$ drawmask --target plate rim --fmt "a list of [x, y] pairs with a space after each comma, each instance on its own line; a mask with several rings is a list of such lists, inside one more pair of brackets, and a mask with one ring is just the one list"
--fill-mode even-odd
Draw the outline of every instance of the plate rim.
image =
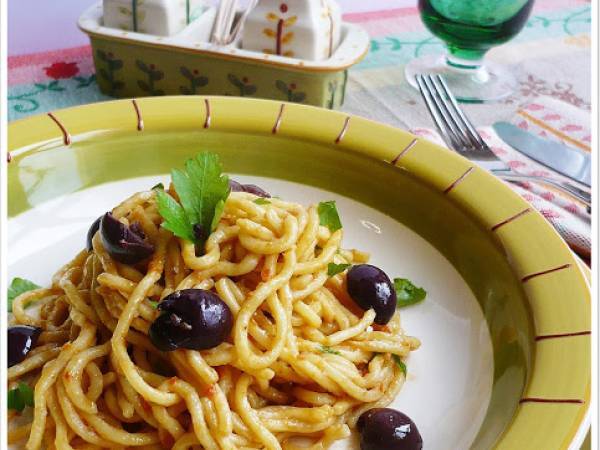
[[[567, 342], [583, 353], [591, 337], [591, 293], [583, 271], [568, 246], [553, 227], [523, 199], [499, 180], [461, 156], [422, 138], [401, 130], [357, 116], [310, 106], [268, 100], [210, 96], [169, 96], [119, 100], [84, 105], [10, 122], [8, 128], [8, 150], [14, 159], [48, 146], [68, 146], [101, 130], [115, 132], [172, 131], [193, 129], [226, 131], [278, 136], [309, 141], [365, 155], [403, 170], [447, 196], [449, 201], [465, 211], [474, 220], [484, 226], [504, 250], [515, 277], [522, 281], [536, 337], [532, 343], [532, 365], [523, 397], [510, 423], [499, 437], [495, 449], [518, 449], [518, 436], [533, 435], [543, 421], [551, 423], [555, 415], [544, 409], [544, 405], [552, 405], [559, 412], [580, 408], [558, 448], [573, 448], [588, 425], [591, 393], [591, 363], [589, 358], [578, 358], [576, 366], [564, 364], [556, 367], [547, 347]], [[566, 339], [572, 333], [547, 332], [557, 325], [547, 313], [556, 301], [557, 277], [564, 277], [570, 282], [560, 287], [560, 294], [582, 299], [572, 307], [578, 309], [586, 327], [571, 332], [585, 333], [576, 339]], [[575, 396], [561, 397], [554, 395], [539, 396], [532, 388], [553, 393], [566, 385], [575, 372], [588, 381]], [[526, 245], [532, 239], [544, 239], [544, 254], [528, 251]], [[559, 444], [540, 434], [539, 438], [548, 449]], [[551, 371], [554, 375], [550, 381], [544, 374]]]

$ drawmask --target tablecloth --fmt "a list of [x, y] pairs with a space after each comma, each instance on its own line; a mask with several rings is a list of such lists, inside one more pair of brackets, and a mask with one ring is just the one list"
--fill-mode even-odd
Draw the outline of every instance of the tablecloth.
[[[95, 0], [62, 0], [58, 2], [34, 2], [30, 0], [9, 0], [8, 119], [12, 120], [64, 107], [109, 99], [100, 93], [96, 84], [90, 49], [85, 35], [77, 30], [75, 24], [78, 15]], [[466, 108], [474, 111], [479, 124], [487, 124], [511, 116], [518, 107], [541, 95], [552, 96], [584, 110], [591, 109], [590, 62], [590, 47], [591, 5], [589, 0], [538, 0], [526, 27], [513, 41], [490, 52], [489, 58], [508, 64], [519, 79], [519, 91], [499, 105], [477, 105]], [[346, 20], [364, 26], [372, 37], [371, 50], [363, 62], [350, 71], [347, 100], [343, 110], [406, 129], [429, 125], [430, 120], [417, 92], [406, 83], [403, 72], [405, 63], [416, 56], [443, 51], [443, 44], [426, 30], [420, 20], [415, 0], [372, 0], [368, 2], [357, 0], [341, 0]], [[37, 9], [35, 16], [29, 13], [32, 6]]]

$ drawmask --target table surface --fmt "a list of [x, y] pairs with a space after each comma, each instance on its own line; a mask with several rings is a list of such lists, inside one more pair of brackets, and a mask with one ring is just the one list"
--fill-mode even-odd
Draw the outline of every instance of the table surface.
[[[77, 29], [76, 20], [82, 11], [97, 0], [62, 0], [55, 2], [27, 0], [8, 0], [9, 102], [9, 121], [59, 108], [109, 99], [100, 93], [96, 85], [87, 36]], [[533, 13], [522, 33], [509, 43], [491, 50], [488, 58], [507, 64], [519, 79], [519, 91], [498, 105], [479, 105], [466, 107], [474, 112], [478, 125], [487, 125], [512, 115], [519, 106], [543, 95], [557, 98], [586, 111], [591, 110], [590, 61], [590, 38], [591, 6], [589, 0], [545, 0], [536, 2]], [[443, 43], [431, 35], [420, 21], [415, 0], [369, 0], [342, 0], [341, 4], [345, 13], [345, 20], [357, 23], [366, 28], [372, 38], [371, 51], [364, 61], [351, 70], [344, 110], [406, 129], [432, 125], [418, 93], [408, 85], [404, 78], [403, 67], [411, 59], [417, 56], [444, 51]], [[76, 65], [70, 77], [47, 70], [55, 63], [70, 63]], [[34, 6], [37, 14], [30, 14]]]

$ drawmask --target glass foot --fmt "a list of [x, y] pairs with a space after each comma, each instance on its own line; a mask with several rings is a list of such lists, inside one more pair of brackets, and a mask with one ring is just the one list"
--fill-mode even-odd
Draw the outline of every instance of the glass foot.
[[418, 89], [415, 79], [415, 75], [422, 74], [442, 74], [451, 91], [460, 102], [469, 103], [487, 103], [499, 101], [509, 96], [517, 90], [517, 83], [515, 77], [503, 66], [488, 62], [480, 66], [448, 65], [446, 55], [429, 55], [412, 60], [405, 68], [405, 76], [410, 85]]

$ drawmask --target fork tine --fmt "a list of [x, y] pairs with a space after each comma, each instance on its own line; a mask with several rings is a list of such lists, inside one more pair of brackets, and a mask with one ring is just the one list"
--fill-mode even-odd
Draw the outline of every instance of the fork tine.
[[488, 146], [458, 104], [455, 97], [451, 92], [442, 76], [436, 75], [436, 80], [440, 85], [444, 95], [447, 97], [453, 110], [455, 111], [456, 117], [464, 126], [461, 128], [466, 128], [469, 139], [477, 146], [487, 148]]
[[434, 101], [438, 104], [438, 108], [441, 110], [446, 122], [453, 132], [461, 144], [461, 146], [467, 149], [473, 146], [473, 142], [466, 134], [463, 125], [456, 120], [456, 115], [452, 110], [452, 104], [450, 106], [442, 88], [436, 83], [435, 78], [431, 75], [426, 75], [426, 81], [434, 96]]
[[451, 128], [447, 124], [438, 105], [434, 100], [434, 96], [426, 82], [424, 75], [416, 75], [416, 81], [421, 94], [437, 128], [447, 145], [457, 151], [461, 149], [460, 141]]

